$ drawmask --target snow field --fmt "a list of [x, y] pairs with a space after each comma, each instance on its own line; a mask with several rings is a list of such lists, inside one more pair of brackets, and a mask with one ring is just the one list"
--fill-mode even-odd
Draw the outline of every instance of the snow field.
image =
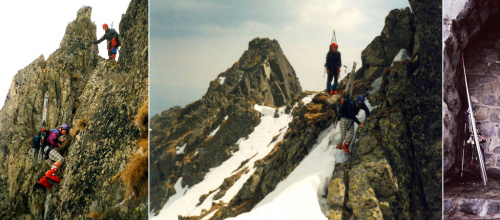
[[[247, 139], [242, 138], [237, 142], [239, 145], [239, 151], [235, 152], [232, 157], [225, 161], [218, 167], [211, 168], [205, 176], [203, 181], [189, 188], [182, 188], [180, 183], [182, 179], [179, 179], [174, 187], [177, 193], [171, 197], [157, 216], [151, 216], [156, 219], [178, 220], [178, 215], [187, 216], [196, 216], [200, 215], [203, 209], [209, 210], [213, 201], [217, 203], [220, 201], [229, 202], [237, 193], [250, 176], [255, 172], [254, 165], [255, 161], [263, 158], [273, 150], [275, 144], [283, 140], [283, 136], [288, 128], [288, 124], [292, 121], [293, 117], [289, 114], [284, 114], [285, 107], [279, 109], [279, 118], [274, 118], [275, 108], [256, 105], [253, 107], [262, 113], [261, 122], [248, 137]], [[209, 195], [200, 206], [196, 206], [201, 196], [217, 188], [223, 183], [224, 179], [233, 175], [239, 171], [237, 168], [242, 164], [240, 163], [252, 157], [243, 168], [247, 165], [250, 171], [242, 175], [238, 181], [226, 192], [225, 196], [218, 200], [212, 200], [216, 193], [220, 190], [218, 190]], [[278, 139], [271, 143], [273, 137], [279, 134]]]

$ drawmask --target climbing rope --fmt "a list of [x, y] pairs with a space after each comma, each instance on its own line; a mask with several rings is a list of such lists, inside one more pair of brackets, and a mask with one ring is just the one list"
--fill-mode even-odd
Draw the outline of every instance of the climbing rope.
[[78, 95], [79, 91], [87, 73], [91, 63], [94, 57], [95, 53], [95, 49], [94, 44], [92, 44], [92, 48], [93, 52], [90, 60], [85, 71], [85, 73], [80, 81], [80, 83], [78, 89], [75, 94], [74, 98], [70, 107], [68, 110], [66, 117], [63, 123], [64, 124], [66, 124], [66, 120], [67, 120], [75, 102], [76, 98]]

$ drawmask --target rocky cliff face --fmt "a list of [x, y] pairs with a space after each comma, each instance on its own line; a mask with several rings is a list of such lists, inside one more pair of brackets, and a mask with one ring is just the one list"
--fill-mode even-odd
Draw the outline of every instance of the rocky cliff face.
[[[207, 92], [202, 99], [188, 105], [184, 108], [176, 107], [153, 117], [151, 125], [152, 132], [151, 153], [151, 194], [152, 208], [158, 210], [163, 206], [170, 196], [176, 192], [173, 188], [174, 184], [182, 176], [182, 186], [192, 186], [201, 181], [210, 168], [218, 166], [230, 157], [232, 153], [238, 148], [236, 142], [242, 137], [248, 136], [260, 121], [260, 114], [253, 108], [254, 104], [258, 104], [277, 107], [286, 106], [291, 107], [291, 100], [303, 92], [294, 70], [284, 55], [277, 41], [273, 40], [256, 38], [249, 43], [249, 48], [234, 65], [211, 82]], [[214, 136], [209, 136], [216, 128], [218, 132]], [[177, 153], [180, 147], [184, 149], [182, 154]]]
[[[365, 127], [359, 129], [359, 140], [354, 151], [355, 155], [346, 164], [337, 163], [327, 191], [328, 208], [322, 213], [330, 219], [436, 219], [441, 219], [441, 62], [439, 54], [441, 25], [439, 18], [440, 3], [411, 3], [413, 14], [408, 8], [389, 12], [383, 32], [362, 53], [362, 68], [357, 71], [353, 95], [368, 94], [370, 102], [377, 107], [371, 111], [371, 120], [367, 121]], [[213, 101], [224, 100], [228, 107], [210, 114], [206, 104], [208, 95], [219, 82], [212, 80], [211, 87], [203, 99], [183, 108], [173, 108], [152, 119], [152, 146], [160, 159], [152, 161], [157, 176], [151, 186], [159, 185], [152, 195], [166, 191], [167, 196], [159, 199], [152, 198], [152, 207], [158, 211], [166, 201], [167, 212], [183, 206], [193, 205], [193, 211], [180, 214], [179, 219], [223, 219], [254, 211], [255, 206], [276, 190], [309, 156], [316, 155], [318, 143], [324, 142], [325, 132], [330, 128], [335, 116], [332, 106], [341, 95], [329, 97], [324, 94], [303, 93], [287, 102], [286, 107], [275, 112], [276, 121], [288, 116], [291, 120], [269, 140], [261, 140], [265, 154], [250, 154], [221, 181], [201, 190], [197, 183], [208, 185], [202, 178], [211, 178], [232, 159], [244, 148], [258, 148], [260, 144], [246, 145], [245, 141], [254, 139], [252, 132], [256, 132], [268, 113], [251, 109], [254, 103], [276, 106], [274, 95], [248, 96], [241, 87], [235, 87], [230, 94], [239, 99], [208, 99]], [[181, 197], [190, 197], [181, 204], [169, 203], [169, 198], [181, 201]], [[254, 78], [249, 85], [260, 85], [259, 80]], [[210, 167], [206, 161], [215, 161], [209, 157], [219, 160]], [[193, 196], [195, 190], [204, 192], [201, 196]], [[262, 71], [261, 78], [266, 77], [265, 62]], [[343, 80], [340, 84], [342, 92], [347, 80]], [[232, 73], [241, 60], [226, 73]], [[233, 123], [238, 119], [245, 124]], [[244, 99], [240, 99], [242, 92], [246, 95]], [[271, 89], [272, 94], [280, 91]], [[310, 96], [311, 102], [304, 102]], [[169, 216], [171, 220], [178, 216]], [[208, 129], [200, 124], [208, 125]], [[322, 192], [317, 192], [319, 198]]]
[[[0, 157], [5, 159], [0, 163], [0, 219], [29, 219], [35, 217], [40, 206], [45, 206], [45, 219], [84, 219], [91, 216], [101, 216], [107, 219], [147, 219], [146, 199], [137, 195], [134, 189], [128, 192], [123, 173], [134, 155], [139, 154], [147, 155], [147, 146], [145, 152], [136, 149], [138, 139], [147, 138], [147, 120], [133, 124], [134, 117], [139, 118], [141, 105], [147, 105], [148, 84], [148, 1], [140, 0], [132, 0], [120, 24], [121, 54], [117, 63], [95, 56], [88, 67], [92, 54], [92, 48], [89, 42], [96, 40], [96, 26], [91, 21], [91, 7], [83, 7], [78, 11], [76, 20], [69, 24], [60, 46], [47, 60], [42, 56], [26, 67], [18, 72], [13, 81], [4, 106], [0, 112], [0, 128], [4, 131], [0, 137]], [[42, 116], [43, 98], [46, 91], [50, 93], [47, 120], [47, 127], [51, 129], [59, 126], [64, 122], [69, 109], [69, 116], [65, 122], [72, 127], [71, 136], [64, 137], [69, 141], [58, 151], [63, 155], [65, 162], [57, 174], [61, 179], [61, 183], [55, 185], [48, 194], [46, 204], [41, 204], [43, 192], [32, 187], [50, 167], [45, 161], [38, 165], [34, 164], [33, 151], [30, 146], [31, 139], [39, 130]], [[72, 109], [73, 98], [78, 89], [81, 79], [83, 82]], [[147, 187], [147, 177], [142, 183]]]
[[[407, 48], [411, 55], [409, 60], [397, 62], [391, 67], [384, 70], [380, 89], [375, 93], [371, 93], [369, 100], [379, 106], [372, 111], [373, 117], [364, 128], [359, 129], [359, 155], [344, 166], [337, 167], [329, 189], [330, 217], [334, 219], [353, 217], [364, 219], [434, 219], [441, 219], [441, 106], [441, 61], [440, 57], [441, 43], [438, 33], [441, 33], [441, 2], [422, 2], [409, 1], [413, 11], [411, 15], [415, 32], [410, 41], [414, 43]], [[390, 30], [391, 13], [386, 20], [386, 26], [381, 34], [381, 38], [386, 35], [385, 30]], [[340, 197], [330, 196], [336, 194], [346, 196]], [[402, 45], [394, 44], [397, 49]], [[369, 45], [367, 49], [374, 46]]]

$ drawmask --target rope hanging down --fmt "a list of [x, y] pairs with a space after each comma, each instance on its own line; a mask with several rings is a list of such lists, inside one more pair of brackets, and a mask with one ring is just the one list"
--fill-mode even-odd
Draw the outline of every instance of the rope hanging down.
[[94, 57], [95, 53], [95, 49], [94, 44], [92, 44], [92, 48], [93, 52], [90, 60], [85, 71], [85, 73], [82, 78], [79, 85], [78, 89], [75, 94], [74, 98], [70, 107], [68, 110], [66, 117], [63, 123], [64, 124], [66, 124], [66, 120], [67, 120], [75, 102], [76, 98], [77, 97], [82, 84], [85, 77], [92, 61]]

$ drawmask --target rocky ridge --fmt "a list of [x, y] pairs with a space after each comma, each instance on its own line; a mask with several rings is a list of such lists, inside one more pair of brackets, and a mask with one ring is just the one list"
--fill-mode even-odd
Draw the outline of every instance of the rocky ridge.
[[[441, 61], [436, 55], [441, 48], [440, 39], [432, 33], [440, 33], [440, 21], [433, 16], [441, 10], [439, 4], [434, 2], [420, 3], [410, 1], [411, 9], [397, 9], [390, 12], [386, 19], [386, 24], [380, 36], [374, 39], [362, 53], [362, 67], [357, 71], [354, 91], [353, 95], [368, 93], [370, 102], [378, 107], [371, 112], [371, 120], [367, 121], [365, 127], [359, 129], [359, 141], [355, 150], [355, 157], [345, 164], [336, 164], [334, 173], [328, 189], [328, 213], [324, 213], [330, 219], [348, 219], [352, 217], [362, 219], [441, 219], [441, 189], [441, 165], [441, 112], [440, 108], [441, 96]], [[293, 107], [293, 119], [288, 126], [282, 141], [278, 142], [267, 156], [255, 162], [255, 171], [231, 200], [212, 204], [211, 210], [206, 210], [198, 216], [179, 216], [179, 219], [203, 219], [210, 213], [209, 219], [224, 219], [248, 212], [267, 195], [298, 166], [318, 140], [318, 135], [332, 124], [335, 115], [332, 106], [335, 101], [323, 94], [317, 94], [310, 104], [298, 103], [307, 93], [290, 100], [299, 104]], [[185, 163], [195, 163], [203, 159], [190, 157], [186, 151], [190, 145], [184, 149], [184, 154], [176, 154], [185, 143], [176, 142], [168, 147], [153, 143], [168, 140], [190, 140], [187, 136], [197, 131], [182, 132], [174, 138], [169, 138], [174, 130], [178, 131], [181, 127], [174, 124], [189, 123], [179, 116], [187, 109], [192, 108], [192, 104], [183, 109], [179, 107], [173, 108], [152, 119], [153, 137], [152, 146], [160, 153], [168, 150], [180, 168]], [[160, 182], [167, 192], [167, 196], [175, 194], [174, 185], [179, 177], [178, 172], [187, 172], [184, 168], [169, 172], [174, 174], [170, 180]], [[258, 124], [257, 120], [252, 124], [247, 122], [242, 128], [234, 127], [235, 131], [246, 129], [246, 135], [252, 131], [249, 127]], [[237, 176], [226, 178], [219, 188], [231, 187], [231, 183]], [[197, 149], [202, 149], [207, 145], [191, 145], [191, 155], [199, 155]], [[214, 120], [222, 120], [227, 115], [239, 114], [231, 111], [217, 114]], [[403, 49], [407, 51], [408, 59], [392, 62], [399, 53], [405, 53]], [[175, 165], [161, 163], [161, 168], [167, 172]], [[209, 130], [203, 130], [206, 135], [218, 127], [216, 122]], [[154, 204], [160, 200], [152, 200], [155, 209], [161, 208], [164, 203]], [[226, 144], [220, 137], [214, 136], [209, 139]], [[199, 201], [205, 200], [213, 191], [207, 192]], [[340, 90], [345, 89], [346, 80], [342, 80]], [[203, 168], [191, 171], [191, 175], [195, 174]], [[240, 133], [236, 133], [236, 137], [245, 137]], [[226, 145], [239, 147], [232, 142]], [[227, 130], [216, 134], [231, 133]], [[248, 103], [256, 102], [249, 98]], [[155, 168], [160, 169], [159, 161]], [[183, 186], [191, 186], [183, 182]], [[173, 126], [166, 130], [167, 125]]]
[[[148, 83], [148, 1], [140, 0], [132, 0], [120, 24], [120, 38], [122, 43], [119, 60], [115, 63], [96, 55], [89, 67], [86, 69], [92, 55], [92, 48], [89, 42], [96, 40], [96, 26], [91, 21], [91, 7], [83, 7], [78, 11], [76, 20], [69, 24], [59, 48], [45, 60], [43, 55], [26, 67], [18, 72], [14, 79], [4, 106], [0, 112], [0, 127], [4, 131], [0, 137], [0, 157], [5, 158], [0, 164], [0, 219], [29, 219], [35, 217], [41, 205], [45, 208], [45, 219], [84, 219], [91, 216], [109, 219], [147, 219], [147, 199], [137, 195], [136, 190], [127, 191], [127, 187], [118, 179], [135, 154], [147, 155], [147, 151], [136, 150], [137, 140], [147, 139], [147, 121], [134, 124], [134, 117], [139, 115], [139, 107], [147, 105]], [[61, 183], [55, 185], [48, 194], [46, 204], [41, 204], [43, 192], [32, 187], [50, 167], [45, 161], [35, 167], [33, 152], [30, 146], [31, 137], [37, 133], [41, 122], [44, 92], [49, 91], [49, 104], [47, 118], [47, 127], [51, 129], [63, 123], [82, 79], [83, 83], [66, 123], [72, 127], [71, 136], [65, 137], [68, 141], [59, 151], [63, 155], [65, 162], [57, 174], [61, 179]], [[142, 184], [147, 188], [147, 178]]]
[[[236, 151], [238, 147], [236, 143], [240, 138], [249, 135], [255, 126], [260, 123], [260, 113], [253, 108], [254, 104], [258, 104], [278, 107], [286, 105], [290, 108], [292, 99], [303, 92], [294, 70], [284, 55], [277, 41], [257, 38], [250, 41], [248, 49], [232, 67], [220, 74], [215, 80], [211, 81], [207, 92], [202, 99], [189, 104], [185, 108], [175, 107], [151, 118], [152, 137], [151, 142], [151, 192], [152, 208], [158, 211], [174, 192], [173, 187], [175, 182], [182, 176], [182, 186], [191, 186], [201, 181], [210, 168], [218, 166], [230, 157], [232, 152]], [[176, 154], [177, 150], [184, 145], [183, 154]], [[209, 134], [218, 128], [220, 129], [212, 138]]]

